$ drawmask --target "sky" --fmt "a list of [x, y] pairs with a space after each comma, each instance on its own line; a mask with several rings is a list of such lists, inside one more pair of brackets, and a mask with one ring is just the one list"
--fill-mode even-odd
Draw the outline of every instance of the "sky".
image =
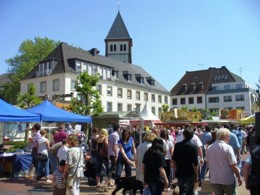
[[8, 65], [5, 60], [19, 54], [19, 47], [23, 41], [37, 37], [45, 37], [57, 41], [65, 42], [71, 45], [87, 50], [98, 47], [101, 55], [105, 55], [105, 39], [119, 10], [133, 42], [132, 53], [132, 60], [133, 64], [141, 66], [167, 89], [171, 90], [187, 71], [194, 71], [214, 67], [219, 68], [224, 65], [232, 72], [240, 76], [255, 88], [260, 76], [259, 66], [260, 62], [260, 0], [163, 0], [159, 1], [151, 0], [39, 0], [0, 0], [0, 74], [7, 73]]

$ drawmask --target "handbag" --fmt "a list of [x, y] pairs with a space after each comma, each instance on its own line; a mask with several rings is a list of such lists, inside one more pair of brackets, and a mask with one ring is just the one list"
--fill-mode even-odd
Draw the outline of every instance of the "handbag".
[[45, 161], [49, 158], [48, 157], [46, 154], [38, 153], [37, 153], [37, 160], [44, 161]]
[[260, 172], [259, 168], [260, 162], [260, 152], [257, 150], [253, 150], [251, 155], [252, 161], [252, 168], [251, 172], [248, 177], [247, 183], [246, 184], [247, 188], [252, 189], [258, 187], [260, 187]]

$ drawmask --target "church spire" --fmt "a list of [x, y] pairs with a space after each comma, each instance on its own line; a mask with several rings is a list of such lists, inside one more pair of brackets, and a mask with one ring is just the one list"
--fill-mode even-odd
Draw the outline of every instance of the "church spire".
[[119, 11], [118, 12], [118, 13], [107, 36], [105, 40], [106, 44], [106, 56], [111, 57], [114, 59], [119, 60], [125, 62], [132, 63], [131, 54], [132, 40], [128, 32], [123, 20]]

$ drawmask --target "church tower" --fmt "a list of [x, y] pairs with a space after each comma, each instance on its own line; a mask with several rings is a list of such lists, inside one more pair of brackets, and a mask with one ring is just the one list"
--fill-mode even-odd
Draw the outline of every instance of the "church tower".
[[117, 60], [129, 63], [132, 63], [132, 54], [131, 50], [132, 46], [132, 40], [128, 32], [121, 16], [120, 12], [118, 10], [118, 13], [107, 36], [105, 40], [106, 46], [106, 56], [114, 59]]

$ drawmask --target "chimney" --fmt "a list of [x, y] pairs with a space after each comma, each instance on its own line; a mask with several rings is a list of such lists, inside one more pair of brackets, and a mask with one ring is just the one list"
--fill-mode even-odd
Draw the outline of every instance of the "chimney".
[[96, 48], [92, 48], [90, 51], [90, 52], [93, 56], [97, 56], [95, 55], [99, 54], [100, 51]]

